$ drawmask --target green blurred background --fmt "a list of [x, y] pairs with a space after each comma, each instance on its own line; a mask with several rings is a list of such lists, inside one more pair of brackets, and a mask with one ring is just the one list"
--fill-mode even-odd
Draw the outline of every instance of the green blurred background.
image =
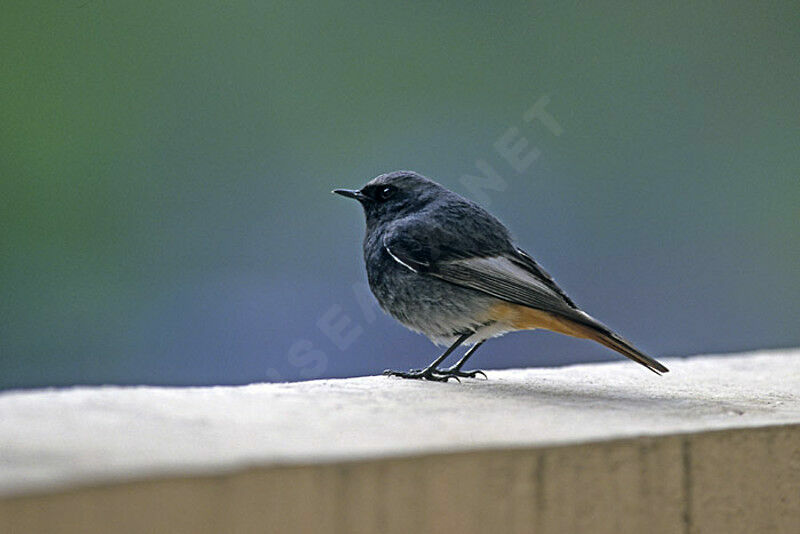
[[[575, 3], [495, 2], [483, 6], [460, 3], [128, 2], [74, 0], [61, 2], [4, 2], [0, 24], [0, 388], [96, 383], [209, 384], [364, 374], [428, 363], [438, 349], [375, 310], [361, 292], [365, 278], [360, 249], [364, 223], [359, 207], [329, 193], [333, 187], [358, 187], [376, 174], [400, 168], [415, 169], [489, 206], [580, 305], [656, 356], [800, 345], [800, 4], [796, 2]], [[535, 366], [618, 358], [601, 346], [545, 333], [515, 333], [486, 345], [474, 362], [483, 367]], [[541, 152], [531, 167], [518, 174], [492, 146], [511, 127]], [[486, 189], [479, 200], [461, 178], [477, 174], [476, 160], [488, 162], [506, 182], [505, 192]], [[564, 133], [555, 137], [541, 122], [523, 122], [522, 113], [544, 96]]]

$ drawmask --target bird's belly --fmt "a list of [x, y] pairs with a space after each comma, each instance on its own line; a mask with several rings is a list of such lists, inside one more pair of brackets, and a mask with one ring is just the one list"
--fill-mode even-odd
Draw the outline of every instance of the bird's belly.
[[370, 273], [369, 280], [371, 288], [382, 308], [409, 329], [422, 333], [438, 344], [447, 344], [463, 333], [476, 332], [467, 342], [472, 343], [510, 331], [509, 325], [499, 323], [492, 318], [492, 309], [500, 301], [492, 297], [471, 289], [461, 287], [427, 275], [417, 273], [401, 267], [403, 270], [387, 269], [379, 273]]

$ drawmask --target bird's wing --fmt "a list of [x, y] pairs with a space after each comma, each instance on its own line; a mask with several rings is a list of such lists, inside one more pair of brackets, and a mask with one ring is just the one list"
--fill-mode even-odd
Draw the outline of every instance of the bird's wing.
[[573, 308], [577, 309], [577, 306], [556, 283], [550, 274], [546, 271], [529, 255], [521, 249], [516, 248], [512, 261], [529, 271], [544, 283], [552, 290], [557, 293]]
[[575, 306], [548, 274], [526, 254], [510, 246], [505, 252], [487, 256], [468, 255], [455, 250], [446, 243], [434, 248], [428, 245], [425, 240], [400, 232], [395, 232], [384, 237], [383, 244], [389, 255], [396, 261], [407, 268], [424, 275], [432, 276], [463, 287], [474, 289], [506, 301], [546, 311], [556, 311], [562, 313], [575, 312]]

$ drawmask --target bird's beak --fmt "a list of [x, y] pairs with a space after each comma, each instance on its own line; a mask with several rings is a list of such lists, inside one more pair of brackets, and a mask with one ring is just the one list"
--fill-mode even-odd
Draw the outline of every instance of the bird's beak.
[[337, 189], [332, 191], [332, 193], [338, 194], [343, 196], [361, 201], [367, 198], [366, 196], [358, 190]]

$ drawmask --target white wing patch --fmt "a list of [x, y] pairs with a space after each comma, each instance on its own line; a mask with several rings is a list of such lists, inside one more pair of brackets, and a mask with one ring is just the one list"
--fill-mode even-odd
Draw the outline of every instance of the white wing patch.
[[483, 272], [495, 274], [503, 276], [519, 282], [525, 285], [532, 286], [546, 293], [555, 294], [547, 285], [530, 272], [515, 264], [506, 257], [502, 256], [492, 256], [494, 257], [474, 258], [457, 261], [463, 265], [468, 266], [478, 272]]
[[431, 274], [455, 284], [475, 289], [504, 300], [543, 310], [572, 311], [572, 307], [563, 297], [535, 274], [518, 265], [510, 258], [501, 255], [489, 257], [462, 259], [438, 264]]

